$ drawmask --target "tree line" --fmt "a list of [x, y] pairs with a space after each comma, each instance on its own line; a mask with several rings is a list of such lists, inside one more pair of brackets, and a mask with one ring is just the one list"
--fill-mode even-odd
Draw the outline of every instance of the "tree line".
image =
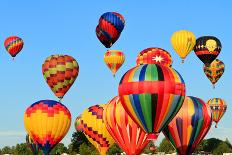
[[[53, 149], [50, 154], [53, 155], [61, 155], [62, 153], [66, 153], [70, 155], [74, 155], [78, 154], [85, 155], [99, 155], [98, 151], [95, 148], [88, 140], [82, 132], [74, 132], [72, 135], [71, 143], [67, 147], [62, 143], [57, 144]], [[198, 153], [207, 154], [220, 155], [224, 153], [228, 153], [232, 152], [232, 146], [228, 139], [224, 141], [216, 138], [211, 138], [209, 139], [204, 139], [198, 146], [198, 147], [195, 152]], [[171, 144], [165, 137], [161, 142], [159, 146], [154, 146], [153, 143], [149, 143], [145, 149], [144, 148], [143, 153], [154, 153], [159, 152], [172, 153], [176, 152], [174, 147]], [[27, 145], [26, 143], [19, 143], [21, 144], [16, 144], [16, 146], [11, 146], [13, 147], [6, 146], [1, 149], [0, 148], [0, 153], [1, 155], [5, 154], [24, 155], [31, 155], [32, 153], [30, 149]], [[115, 144], [108, 150], [107, 155], [118, 155], [123, 152], [118, 145]], [[42, 152], [40, 150], [39, 155], [42, 155]]]

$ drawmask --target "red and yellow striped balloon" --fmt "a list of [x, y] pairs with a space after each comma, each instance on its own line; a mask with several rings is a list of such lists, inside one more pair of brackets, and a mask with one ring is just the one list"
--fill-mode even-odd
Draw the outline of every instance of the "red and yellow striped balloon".
[[50, 55], [45, 61], [42, 66], [42, 72], [45, 79], [47, 83], [56, 96], [61, 99], [66, 93], [68, 91], [75, 81], [78, 75], [79, 71], [79, 67], [77, 62], [73, 57], [66, 55]]
[[220, 120], [223, 116], [227, 109], [227, 105], [225, 101], [223, 99], [219, 98], [212, 98], [214, 99], [210, 99], [207, 103], [210, 107], [211, 108], [213, 121], [217, 124], [215, 126], [217, 129], [217, 125]]
[[22, 49], [24, 44], [23, 40], [19, 37], [15, 36], [11, 36], [9, 37], [5, 40], [4, 45], [9, 54], [13, 57], [15, 57]]
[[168, 126], [164, 128], [163, 132], [166, 137], [172, 144], [176, 149], [178, 153], [178, 155], [191, 155], [197, 147], [197, 146], [205, 136], [208, 132], [211, 126], [212, 121], [211, 112], [209, 106], [202, 100], [198, 98], [190, 96], [191, 97], [185, 97], [184, 103], [183, 104], [181, 108], [177, 114], [168, 125]]
[[169, 67], [172, 66], [173, 61], [171, 56], [170, 53], [163, 49], [162, 48], [152, 47], [153, 48], [148, 48], [143, 50], [138, 54], [136, 62], [136, 65], [149, 64], [157, 64], [164, 65]]
[[105, 106], [106, 105], [94, 105], [85, 110], [84, 111], [80, 116], [79, 129], [80, 127], [88, 139], [97, 149], [100, 153], [102, 155], [106, 155], [107, 150], [113, 145], [114, 141], [110, 134], [109, 133], [106, 128], [106, 125], [103, 119], [103, 113]]
[[104, 58], [105, 63], [111, 71], [114, 77], [115, 75], [118, 70], [123, 64], [125, 60], [125, 56], [124, 56], [123, 52], [122, 52], [118, 50], [109, 50], [105, 53]]
[[119, 97], [114, 97], [106, 106], [104, 112], [104, 120], [106, 124], [107, 129], [111, 135], [117, 143], [123, 150], [127, 155], [139, 155], [144, 148], [145, 148], [149, 141], [147, 139], [147, 135], [143, 129], [139, 127], [139, 125], [131, 119], [124, 109], [120, 101]]
[[26, 110], [24, 114], [24, 125], [27, 132], [34, 142], [39, 145], [39, 148], [43, 151], [44, 155], [49, 155], [49, 153], [55, 145], [59, 143], [67, 133], [70, 127], [71, 121], [71, 114], [69, 110], [62, 104], [56, 101], [50, 100], [43, 100], [36, 102], [26, 109]]

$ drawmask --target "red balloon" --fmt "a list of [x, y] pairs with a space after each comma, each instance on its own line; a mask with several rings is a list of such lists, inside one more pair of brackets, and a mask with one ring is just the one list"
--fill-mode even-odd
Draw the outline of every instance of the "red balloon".
[[143, 50], [138, 54], [136, 62], [136, 65], [149, 64], [157, 64], [164, 65], [169, 67], [172, 66], [173, 61], [171, 56], [170, 53], [165, 50], [161, 48], [151, 47], [153, 48], [148, 48]]
[[149, 141], [147, 139], [147, 135], [143, 129], [139, 127], [139, 125], [131, 119], [124, 109], [120, 101], [119, 97], [114, 97], [106, 106], [104, 112], [104, 119], [108, 131], [117, 143], [123, 150], [128, 155], [139, 155], [144, 148], [145, 148]]
[[9, 37], [5, 40], [4, 45], [9, 54], [13, 57], [14, 57], [22, 50], [24, 43], [22, 39], [16, 36], [11, 36]]

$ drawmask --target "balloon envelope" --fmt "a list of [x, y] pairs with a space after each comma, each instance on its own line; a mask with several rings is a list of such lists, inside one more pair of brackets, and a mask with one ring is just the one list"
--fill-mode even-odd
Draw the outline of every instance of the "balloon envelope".
[[111, 71], [113, 75], [115, 75], [117, 71], [123, 64], [125, 60], [125, 56], [124, 56], [123, 52], [122, 52], [118, 50], [109, 50], [105, 53], [104, 58], [105, 63]]
[[105, 105], [94, 105], [85, 110], [84, 111], [81, 115], [80, 120], [81, 127], [84, 133], [88, 139], [97, 149], [100, 153], [101, 155], [105, 155], [108, 149], [113, 145], [114, 141], [110, 134], [109, 133], [106, 128], [106, 125], [103, 119], [103, 113]]
[[62, 98], [71, 87], [75, 81], [78, 75], [79, 71], [79, 67], [77, 62], [73, 57], [66, 55], [51, 55], [45, 60], [42, 66], [42, 72], [45, 79], [47, 83], [53, 92], [58, 98]]
[[100, 16], [99, 23], [96, 28], [96, 34], [101, 43], [107, 48], [110, 48], [118, 39], [119, 38], [122, 31], [124, 29], [125, 23], [124, 17], [120, 14], [116, 12], [107, 12]]
[[123, 150], [127, 155], [139, 155], [144, 148], [145, 148], [149, 141], [147, 139], [147, 135], [139, 125], [131, 119], [124, 109], [120, 101], [119, 97], [114, 97], [106, 106], [104, 112], [104, 120], [106, 124], [107, 129], [111, 135], [117, 143]]
[[199, 143], [204, 138], [211, 126], [212, 121], [210, 109], [208, 105], [204, 103], [204, 101], [198, 98], [190, 96], [191, 97], [186, 97], [182, 107], [181, 108], [177, 114], [173, 119], [163, 131], [163, 132], [166, 137], [172, 144], [176, 149], [179, 155], [191, 155], [194, 151]]
[[24, 44], [23, 40], [19, 37], [15, 36], [11, 36], [9, 37], [5, 40], [4, 45], [9, 54], [13, 57], [15, 57], [22, 49]]
[[199, 37], [196, 41], [196, 44], [194, 48], [195, 53], [200, 60], [206, 65], [208, 66], [209, 65], [214, 61], [219, 54], [221, 50], [222, 46], [220, 40], [217, 38], [213, 36], [201, 36], [203, 37]]
[[135, 67], [127, 71], [121, 79], [118, 90], [120, 99], [122, 104], [126, 111], [131, 117], [134, 121], [138, 123], [147, 133], [153, 134], [157, 134], [161, 132], [163, 128], [167, 125], [176, 114], [180, 108], [184, 100], [185, 94], [185, 84], [180, 74], [172, 68], [161, 65], [153, 64], [147, 64]]
[[150, 48], [147, 48], [143, 50], [138, 54], [136, 62], [136, 65], [149, 64], [157, 64], [164, 65], [169, 67], [172, 66], [173, 61], [171, 56], [170, 53], [163, 49], [161, 48], [154, 47]]
[[207, 66], [208, 65], [204, 65], [204, 69], [203, 67], [204, 72], [207, 77], [211, 82], [213, 85], [214, 86], [221, 77], [223, 75], [225, 68], [225, 66], [223, 62], [217, 59], [215, 59], [211, 64]]
[[24, 114], [24, 125], [27, 132], [33, 140], [34, 142], [38, 144], [40, 149], [43, 151], [44, 155], [48, 155], [49, 153], [55, 145], [59, 143], [67, 133], [70, 127], [71, 121], [71, 114], [67, 108], [62, 104], [56, 101], [50, 100], [42, 100], [37, 102], [36, 102], [26, 109], [25, 113]]
[[223, 99], [219, 98], [212, 98], [214, 99], [210, 99], [207, 103], [210, 107], [211, 108], [213, 121], [216, 123], [215, 127], [217, 127], [217, 125], [220, 120], [223, 116], [227, 109], [227, 105], [225, 101]]
[[180, 30], [175, 32], [174, 32], [171, 38], [171, 40], [172, 46], [175, 51], [180, 57], [182, 60], [182, 64], [184, 61], [184, 60], [187, 56], [193, 49], [195, 45], [196, 41], [196, 37], [195, 36], [191, 31], [184, 30]]

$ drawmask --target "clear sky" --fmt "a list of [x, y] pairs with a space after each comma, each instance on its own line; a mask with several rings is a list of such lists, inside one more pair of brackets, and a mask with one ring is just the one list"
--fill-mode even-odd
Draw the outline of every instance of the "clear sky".
[[[174, 60], [173, 67], [181, 74], [185, 81], [187, 89], [187, 95], [200, 97], [206, 101], [211, 98], [218, 97], [225, 99], [228, 104], [228, 109], [226, 113], [219, 124], [217, 130], [213, 126], [206, 138], [213, 137], [224, 139], [227, 137], [232, 142], [232, 124], [230, 119], [232, 111], [230, 106], [232, 98], [231, 91], [231, 78], [232, 72], [231, 55], [232, 43], [231, 45], [232, 25], [231, 19], [232, 13], [232, 3], [229, 1], [196, 0], [192, 1], [178, 0], [145, 0], [141, 1], [109, 0], [84, 0], [86, 1], [74, 0], [65, 1], [61, 0], [19, 1], [14, 0], [8, 1], [7, 0], [0, 3], [0, 58], [1, 74], [0, 78], [1, 84], [0, 102], [1, 106], [0, 111], [0, 147], [7, 145], [11, 146], [25, 141], [25, 132], [23, 118], [25, 109], [33, 103], [42, 99], [57, 99], [52, 92], [44, 80], [41, 69], [45, 58], [52, 54], [68, 54], [74, 57], [78, 61], [80, 68], [79, 76], [74, 84], [61, 102], [68, 107], [72, 114], [72, 124], [69, 132], [62, 142], [66, 144], [70, 143], [71, 135], [74, 130], [74, 120], [84, 109], [94, 104], [105, 103], [117, 95], [118, 84], [121, 77], [127, 70], [135, 66], [135, 60], [138, 53], [142, 50], [149, 47], [160, 47], [165, 49], [170, 52]], [[213, 90], [211, 84], [204, 74], [202, 68], [202, 63], [193, 52], [187, 57], [186, 62], [182, 65], [180, 59], [172, 48], [170, 41], [171, 33], [181, 29], [186, 29], [194, 32], [197, 37], [205, 35], [214, 35], [220, 39], [223, 47], [219, 57], [226, 65], [226, 69], [224, 74], [217, 84], [215, 90]], [[126, 60], [114, 79], [102, 59], [106, 49], [98, 40], [95, 34], [95, 28], [98, 22], [100, 15], [108, 11], [114, 11], [119, 12], [125, 17], [126, 25], [119, 40], [113, 45], [111, 49], [119, 49], [123, 51], [126, 56]], [[13, 62], [2, 44], [7, 36], [17, 35], [24, 39], [25, 44], [23, 49]], [[159, 142], [163, 136], [161, 135], [158, 141]]]

